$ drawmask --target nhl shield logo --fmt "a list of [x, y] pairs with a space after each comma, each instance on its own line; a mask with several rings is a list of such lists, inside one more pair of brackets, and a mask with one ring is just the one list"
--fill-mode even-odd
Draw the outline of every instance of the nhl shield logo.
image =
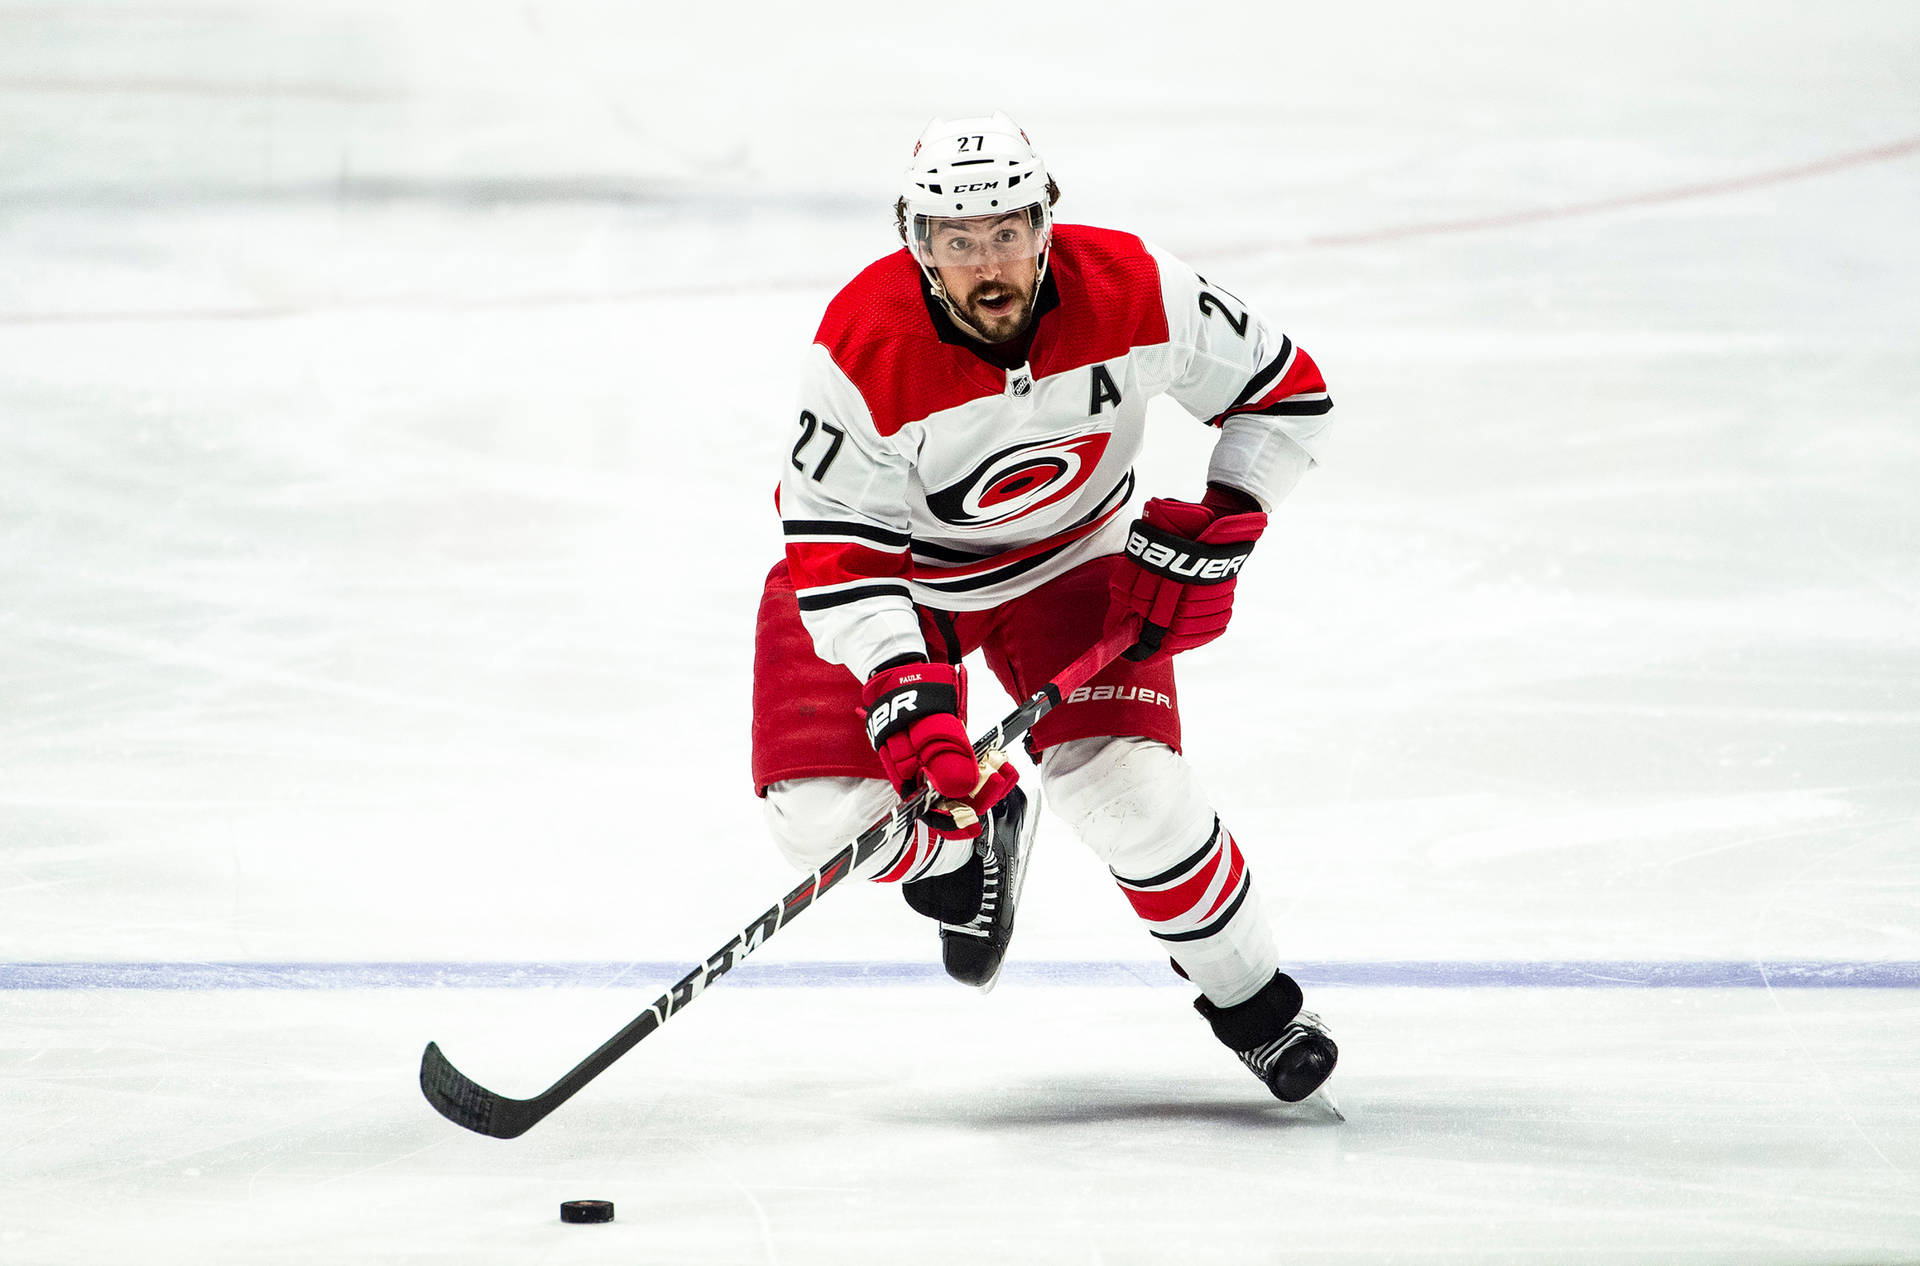
[[1020, 398], [1028, 396], [1033, 388], [1033, 380], [1029, 368], [1024, 365], [1017, 369], [1009, 371], [1007, 391], [1013, 397]]

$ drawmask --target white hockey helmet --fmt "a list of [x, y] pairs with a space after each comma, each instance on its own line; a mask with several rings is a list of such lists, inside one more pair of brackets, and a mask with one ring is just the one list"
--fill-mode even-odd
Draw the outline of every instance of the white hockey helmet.
[[1025, 209], [1030, 232], [1023, 236], [1039, 259], [1038, 272], [1043, 277], [1051, 232], [1051, 199], [1057, 195], [1044, 163], [1018, 125], [1003, 111], [991, 115], [933, 119], [920, 136], [903, 180], [897, 210], [901, 232], [912, 254], [940, 290], [929, 252], [930, 231], [935, 221], [1004, 216]]

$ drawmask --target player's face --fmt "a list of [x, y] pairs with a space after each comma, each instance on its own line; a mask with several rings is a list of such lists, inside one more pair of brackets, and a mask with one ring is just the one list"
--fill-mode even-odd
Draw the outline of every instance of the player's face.
[[1009, 342], [1024, 329], [1032, 314], [1036, 294], [1041, 236], [1024, 210], [1005, 216], [933, 221], [926, 250], [950, 301], [989, 343]]

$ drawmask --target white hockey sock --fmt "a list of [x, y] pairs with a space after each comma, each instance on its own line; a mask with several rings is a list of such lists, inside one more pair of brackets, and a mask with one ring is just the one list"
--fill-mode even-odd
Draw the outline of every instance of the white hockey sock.
[[1209, 999], [1219, 1006], [1232, 1006], [1252, 996], [1273, 977], [1278, 957], [1260, 900], [1236, 844], [1220, 824], [1186, 760], [1162, 743], [1138, 737], [1076, 739], [1046, 751], [1042, 767], [1053, 808], [1105, 863], [1154, 936]]
[[1151, 876], [1131, 877], [1114, 872], [1115, 880], [1136, 911], [1188, 977], [1218, 1007], [1232, 1006], [1253, 996], [1273, 978], [1277, 954], [1252, 877], [1233, 837], [1217, 820], [1206, 844], [1171, 868]]

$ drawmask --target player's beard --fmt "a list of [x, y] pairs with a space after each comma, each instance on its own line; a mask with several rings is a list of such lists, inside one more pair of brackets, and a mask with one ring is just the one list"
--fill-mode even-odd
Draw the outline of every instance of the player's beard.
[[[1024, 286], [1009, 280], [999, 279], [981, 284], [969, 292], [963, 304], [959, 305], [966, 322], [989, 343], [1004, 343], [1016, 337], [1024, 330], [1033, 310], [1037, 278], [1029, 278]], [[989, 301], [996, 299], [1002, 301], [997, 304]]]

